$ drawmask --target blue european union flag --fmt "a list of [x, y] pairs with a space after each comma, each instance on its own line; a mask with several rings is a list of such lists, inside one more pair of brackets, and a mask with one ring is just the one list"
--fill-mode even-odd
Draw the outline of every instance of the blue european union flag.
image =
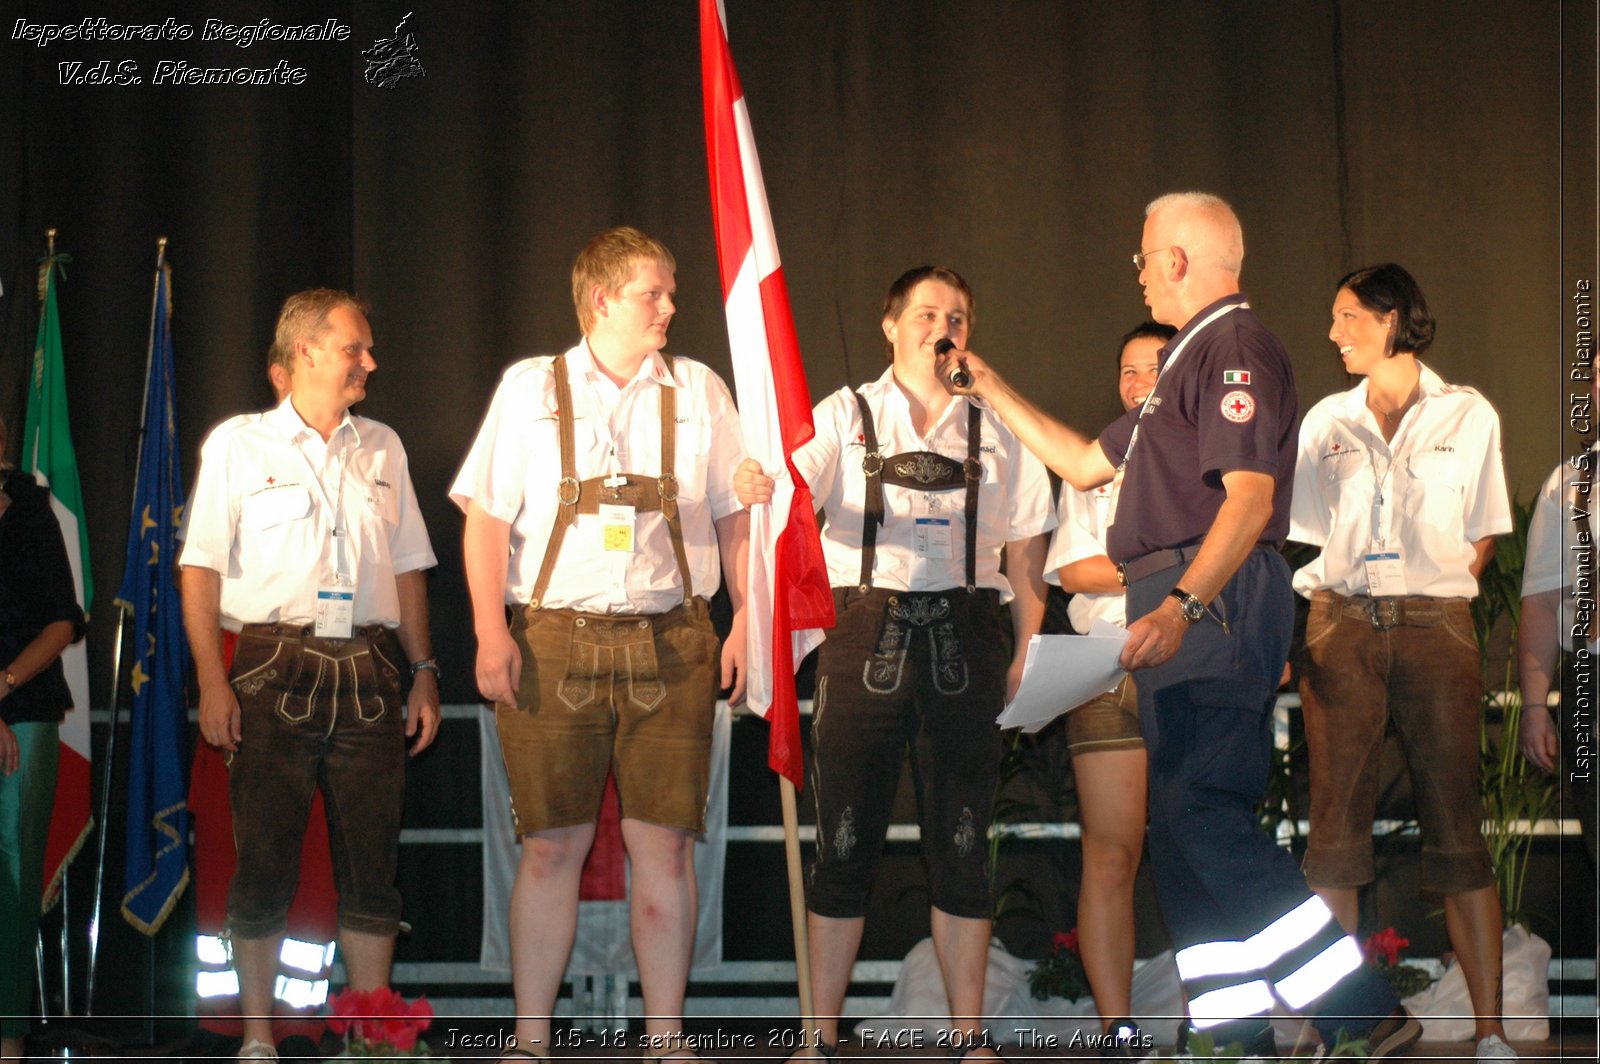
[[132, 717], [123, 914], [131, 924], [150, 936], [158, 930], [188, 883], [187, 842], [189, 828], [184, 779], [187, 715], [184, 681], [189, 661], [175, 571], [182, 488], [175, 409], [170, 313], [170, 268], [163, 263], [157, 270], [150, 356], [143, 419], [143, 430], [123, 579], [116, 601], [133, 619]]

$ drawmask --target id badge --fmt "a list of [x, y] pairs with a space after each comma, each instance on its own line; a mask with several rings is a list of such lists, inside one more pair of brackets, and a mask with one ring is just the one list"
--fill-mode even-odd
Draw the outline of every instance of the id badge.
[[320, 638], [349, 639], [353, 631], [354, 585], [339, 583], [319, 586], [317, 591], [314, 635]]
[[1368, 553], [1364, 557], [1364, 567], [1368, 585], [1368, 592], [1371, 597], [1405, 596], [1407, 592], [1402, 559], [1398, 550]]
[[949, 559], [953, 557], [951, 523], [949, 518], [920, 517], [915, 519], [913, 535], [913, 550], [921, 557], [931, 559]]
[[608, 552], [632, 553], [634, 549], [634, 538], [636, 511], [632, 505], [602, 504], [597, 509], [602, 525], [603, 549]]

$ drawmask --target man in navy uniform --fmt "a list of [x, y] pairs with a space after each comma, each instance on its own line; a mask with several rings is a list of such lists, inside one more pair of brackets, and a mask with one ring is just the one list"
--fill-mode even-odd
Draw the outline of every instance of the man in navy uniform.
[[958, 391], [979, 395], [1063, 478], [1081, 491], [1108, 482], [1121, 465], [1125, 476], [1107, 545], [1128, 589], [1129, 634], [1121, 664], [1139, 672], [1140, 719], [1150, 761], [1150, 846], [1157, 891], [1189, 1003], [1190, 1026], [1222, 1045], [1240, 1041], [1251, 1055], [1272, 1056], [1271, 1012], [1276, 998], [1307, 1014], [1330, 1047], [1340, 1031], [1366, 1039], [1372, 1059], [1401, 1054], [1422, 1032], [1376, 973], [1363, 966], [1360, 948], [1307, 886], [1291, 855], [1259, 827], [1254, 811], [1264, 793], [1271, 761], [1270, 719], [1294, 624], [1290, 573], [1279, 551], [1287, 533], [1299, 411], [1291, 366], [1281, 342], [1255, 317], [1238, 286], [1244, 245], [1238, 219], [1227, 203], [1206, 193], [1175, 193], [1150, 203], [1135, 264], [1153, 318], [1181, 330], [1162, 350], [1162, 372], [1149, 398], [1091, 441], [1034, 408], [977, 357], [956, 350], [945, 355], [944, 380], [963, 362], [971, 383]]

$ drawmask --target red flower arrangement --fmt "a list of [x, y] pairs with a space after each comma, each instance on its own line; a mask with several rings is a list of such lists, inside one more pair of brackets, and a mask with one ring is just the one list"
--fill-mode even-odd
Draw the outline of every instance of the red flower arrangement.
[[1389, 983], [1396, 996], [1402, 998], [1411, 996], [1427, 988], [1433, 980], [1426, 970], [1417, 966], [1401, 962], [1401, 951], [1410, 945], [1410, 940], [1399, 935], [1391, 926], [1368, 937], [1363, 946], [1363, 952], [1368, 962], [1376, 967]]
[[1390, 967], [1398, 966], [1400, 950], [1410, 945], [1409, 939], [1401, 936], [1391, 927], [1369, 936], [1364, 945], [1363, 951], [1369, 962], [1376, 963], [1380, 954], [1385, 958], [1384, 963]]
[[1043, 1001], [1055, 996], [1075, 1001], [1091, 992], [1079, 952], [1079, 933], [1077, 927], [1067, 932], [1056, 931], [1052, 936], [1052, 953], [1035, 966], [1028, 977], [1033, 998]]
[[410, 1003], [389, 986], [370, 990], [347, 990], [329, 997], [327, 1026], [335, 1033], [346, 1036], [346, 1049], [340, 1058], [427, 1058], [431, 1053], [429, 1047], [419, 1040], [421, 1033], [430, 1026], [434, 1013], [431, 1005], [423, 996]]

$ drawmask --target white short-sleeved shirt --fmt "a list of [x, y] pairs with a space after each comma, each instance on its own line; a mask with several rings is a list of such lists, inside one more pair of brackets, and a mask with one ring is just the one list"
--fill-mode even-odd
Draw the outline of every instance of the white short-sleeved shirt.
[[248, 623], [310, 624], [315, 621], [317, 587], [332, 582], [338, 569], [355, 582], [354, 624], [398, 626], [401, 621], [395, 575], [436, 565], [414, 491], [403, 446], [394, 431], [382, 423], [348, 413], [326, 442], [304, 422], [289, 399], [265, 412], [236, 416], [214, 428], [202, 446], [199, 475], [187, 508], [181, 565], [212, 569], [220, 574], [222, 626], [235, 632]]
[[[694, 594], [709, 598], [720, 585], [721, 575], [715, 521], [739, 510], [732, 477], [745, 454], [739, 418], [728, 389], [719, 376], [699, 362], [676, 356], [669, 372], [664, 357], [653, 352], [626, 386], [619, 388], [597, 367], [585, 341], [559, 356], [537, 356], [517, 362], [506, 371], [449, 495], [464, 511], [469, 501], [511, 526], [511, 549], [506, 588], [507, 604], [529, 603], [556, 519], [561, 468], [553, 358], [566, 359], [572, 395], [576, 476], [580, 481], [621, 472], [655, 477], [661, 473], [660, 389], [675, 387], [675, 443], [680, 517]], [[557, 566], [542, 602], [546, 607], [615, 614], [660, 614], [684, 602], [682, 583], [665, 518], [658, 510], [636, 514], [632, 551], [605, 550], [603, 516], [580, 514], [564, 535]]]
[[[818, 506], [828, 515], [821, 536], [831, 585], [850, 588], [859, 585], [866, 479], [862, 464], [866, 443], [859, 408], [848, 387], [825, 398], [814, 410], [816, 436], [794, 454], [794, 466], [810, 486]], [[877, 531], [872, 586], [894, 590], [933, 591], [965, 586], [965, 491], [923, 492], [883, 483], [885, 522]], [[988, 410], [983, 410], [980, 459], [983, 469], [978, 508], [977, 586], [999, 590], [1002, 603], [1013, 597], [1010, 585], [999, 569], [1003, 544], [1051, 531], [1056, 523], [1045, 466]], [[907, 398], [894, 381], [892, 368], [859, 389], [873, 414], [880, 454], [886, 457], [912, 451], [930, 451], [963, 463], [968, 452], [967, 427], [969, 400], [952, 401], [925, 438], [913, 429]], [[948, 545], [938, 536], [931, 550], [917, 551], [914, 542], [917, 519], [947, 521]]]
[[[1600, 444], [1588, 451], [1589, 474], [1586, 479], [1576, 459], [1559, 465], [1545, 481], [1536, 498], [1528, 536], [1521, 594], [1525, 597], [1556, 590], [1564, 591], [1558, 601], [1558, 632], [1561, 645], [1569, 651], [1576, 649], [1572, 590], [1577, 575], [1578, 553], [1570, 548], [1579, 544], [1579, 526], [1574, 523], [1574, 511], [1588, 514], [1582, 525], [1587, 529], [1590, 558], [1600, 529], [1596, 522], [1593, 492], [1580, 494], [1580, 483], [1594, 484], [1593, 468], [1600, 459]], [[1600, 623], [1590, 625], [1595, 637], [1590, 645], [1600, 650]]]
[[[1122, 478], [1120, 469], [1111, 482], [1087, 491], [1079, 491], [1066, 484], [1062, 487], [1058, 509], [1058, 526], [1051, 540], [1045, 567], [1045, 580], [1060, 587], [1059, 570], [1064, 566], [1089, 558], [1107, 555], [1105, 536]], [[1122, 593], [1079, 593], [1073, 594], [1068, 606], [1068, 615], [1075, 632], [1086, 633], [1096, 620], [1126, 627], [1126, 596]]]
[[[1385, 442], [1375, 417], [1366, 407], [1367, 383], [1323, 399], [1306, 414], [1300, 430], [1289, 538], [1324, 548], [1319, 557], [1294, 575], [1293, 586], [1305, 597], [1322, 588], [1344, 595], [1369, 594], [1364, 557], [1378, 548], [1401, 551], [1407, 594], [1447, 598], [1474, 598], [1478, 583], [1470, 570], [1476, 540], [1511, 531], [1512, 520], [1502, 464], [1500, 420], [1492, 405], [1471, 387], [1447, 385], [1426, 365], [1421, 365], [1419, 399], [1403, 418], [1391, 444]], [[1374, 505], [1380, 479], [1383, 485], [1381, 505]]]

